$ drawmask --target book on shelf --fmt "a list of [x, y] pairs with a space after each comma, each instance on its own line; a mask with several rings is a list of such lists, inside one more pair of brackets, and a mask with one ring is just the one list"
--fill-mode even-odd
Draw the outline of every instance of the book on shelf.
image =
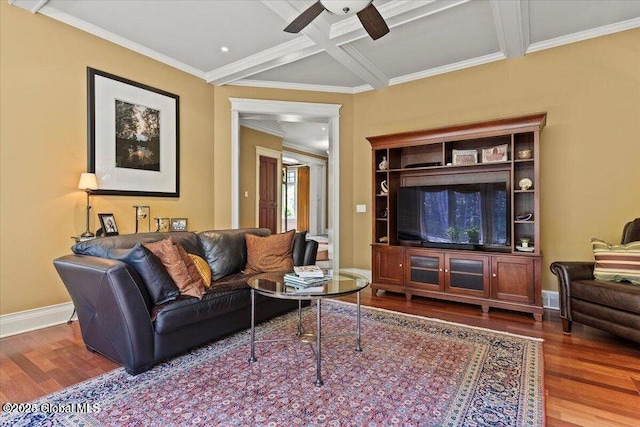
[[319, 278], [324, 277], [324, 272], [318, 266], [314, 265], [307, 266], [295, 266], [294, 271], [297, 276], [305, 278]]

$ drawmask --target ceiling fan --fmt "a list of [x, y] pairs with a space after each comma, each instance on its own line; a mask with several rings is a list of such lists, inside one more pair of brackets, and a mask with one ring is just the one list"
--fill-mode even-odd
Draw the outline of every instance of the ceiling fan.
[[389, 28], [377, 9], [372, 3], [373, 0], [348, 0], [344, 1], [330, 0], [319, 0], [303, 12], [284, 29], [285, 32], [294, 33], [298, 33], [308, 25], [325, 10], [333, 14], [340, 15], [347, 15], [356, 14], [361, 22], [364, 28], [373, 40], [376, 40], [389, 32]]

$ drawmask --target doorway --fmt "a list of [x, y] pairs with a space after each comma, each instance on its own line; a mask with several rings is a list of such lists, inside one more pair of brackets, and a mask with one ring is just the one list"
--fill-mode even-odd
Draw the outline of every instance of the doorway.
[[259, 228], [269, 228], [273, 234], [278, 233], [278, 197], [277, 199], [279, 181], [278, 164], [277, 159], [260, 155], [259, 160], [259, 200], [258, 204], [259, 214]]
[[231, 124], [231, 224], [233, 228], [239, 228], [239, 201], [240, 197], [239, 180], [240, 126], [241, 118], [256, 114], [269, 115], [275, 119], [282, 118], [291, 121], [309, 121], [326, 123], [328, 127], [329, 140], [328, 191], [328, 226], [327, 233], [330, 244], [329, 249], [329, 255], [333, 262], [333, 268], [339, 268], [339, 216], [340, 200], [339, 185], [340, 181], [339, 146], [339, 111], [342, 105], [252, 99], [234, 98], [229, 98], [232, 105]]

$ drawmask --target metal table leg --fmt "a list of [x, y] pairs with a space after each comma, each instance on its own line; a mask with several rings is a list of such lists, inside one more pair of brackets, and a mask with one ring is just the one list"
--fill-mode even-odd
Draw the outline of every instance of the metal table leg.
[[298, 300], [298, 328], [297, 335], [298, 337], [302, 335], [303, 331], [302, 325], [301, 308], [301, 304], [302, 300]]
[[361, 306], [360, 301], [360, 291], [358, 291], [357, 293], [356, 291], [357, 299], [357, 324], [356, 345], [356, 350], [354, 351], [361, 352], [362, 352], [361, 343], [361, 338], [360, 317], [360, 310]]
[[321, 299], [317, 299], [317, 349], [316, 353], [317, 365], [317, 376], [314, 384], [318, 387], [324, 385], [321, 376]]
[[250, 348], [251, 353], [250, 355], [249, 362], [254, 362], [258, 360], [255, 356], [255, 290], [251, 288], [251, 344]]

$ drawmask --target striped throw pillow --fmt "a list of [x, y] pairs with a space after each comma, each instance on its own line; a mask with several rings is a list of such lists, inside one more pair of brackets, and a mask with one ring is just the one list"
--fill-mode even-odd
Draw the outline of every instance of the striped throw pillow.
[[640, 285], [640, 241], [630, 243], [623, 245], [610, 245], [603, 241], [598, 239], [591, 239], [595, 262], [594, 277], [599, 280], [620, 282], [621, 281], [628, 281], [636, 285]]

